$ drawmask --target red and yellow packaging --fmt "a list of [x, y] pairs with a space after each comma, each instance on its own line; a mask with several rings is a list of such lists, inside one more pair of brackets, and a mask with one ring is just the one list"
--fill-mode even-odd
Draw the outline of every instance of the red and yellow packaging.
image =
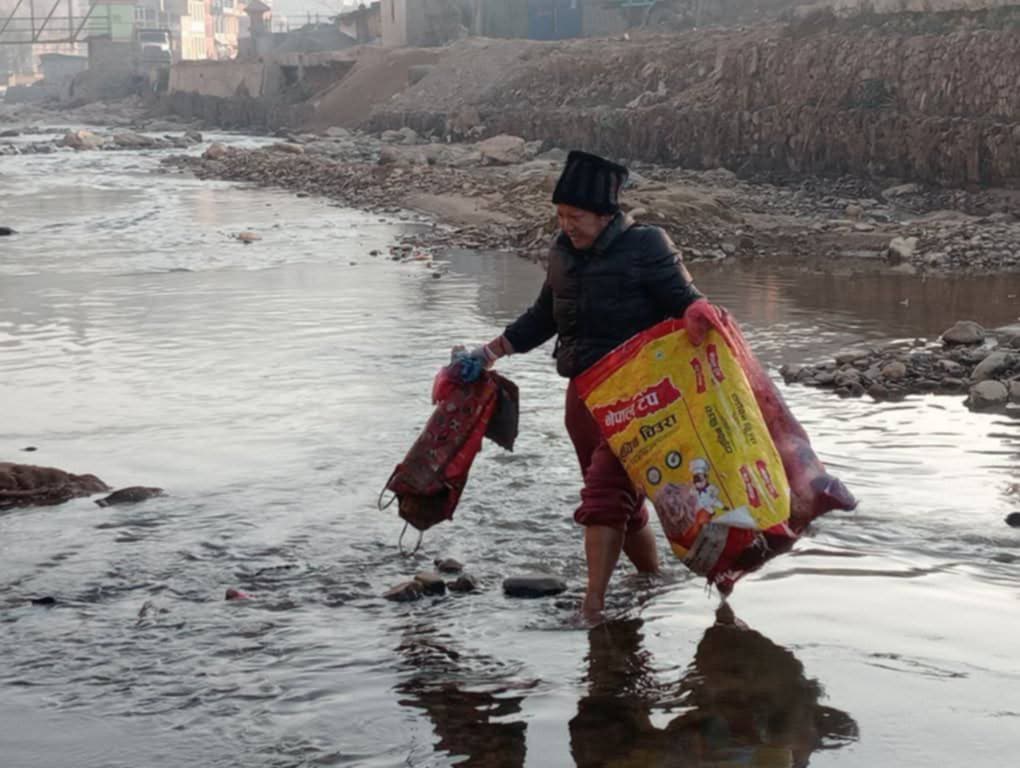
[[784, 466], [743, 369], [722, 334], [712, 329], [699, 347], [689, 343], [682, 319], [665, 321], [621, 344], [577, 379], [579, 391], [610, 446], [637, 487], [643, 490], [654, 506], [673, 551], [690, 568], [726, 590], [777, 540], [794, 540], [790, 526], [790, 491]]

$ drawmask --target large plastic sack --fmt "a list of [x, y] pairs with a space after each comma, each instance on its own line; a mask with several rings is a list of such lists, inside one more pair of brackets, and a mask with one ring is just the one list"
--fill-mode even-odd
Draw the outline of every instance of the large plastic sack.
[[667, 320], [625, 342], [578, 378], [578, 389], [607, 441], [633, 481], [652, 502], [674, 553], [690, 568], [728, 594], [737, 580], [779, 553], [788, 550], [809, 521], [833, 507], [853, 508], [854, 500], [838, 480], [826, 474], [806, 435], [749, 349], [732, 319], [724, 315], [723, 325], [708, 332], [700, 347], [689, 343], [682, 319]]

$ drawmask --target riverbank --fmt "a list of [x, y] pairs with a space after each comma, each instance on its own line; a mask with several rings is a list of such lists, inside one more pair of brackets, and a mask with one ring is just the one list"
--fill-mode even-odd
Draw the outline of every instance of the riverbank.
[[[741, 259], [793, 260], [810, 267], [847, 272], [890, 271], [913, 273], [985, 273], [1020, 270], [1020, 220], [1010, 209], [1016, 198], [1010, 190], [951, 191], [914, 184], [886, 186], [864, 180], [807, 178], [789, 186], [747, 181], [726, 170], [694, 171], [635, 163], [630, 184], [622, 196], [623, 208], [639, 222], [665, 227], [690, 261]], [[284, 134], [286, 141], [262, 149], [212, 148], [201, 156], [178, 156], [165, 161], [169, 167], [191, 171], [200, 178], [229, 180], [284, 188], [302, 195], [317, 195], [372, 211], [392, 212], [405, 207], [430, 215], [438, 222], [432, 231], [412, 238], [416, 246], [510, 250], [540, 261], [556, 226], [548, 198], [567, 152], [507, 135], [469, 143], [441, 143], [407, 128], [375, 135], [332, 127], [321, 134]]]
[[[200, 121], [183, 122], [152, 114], [140, 100], [96, 104], [70, 111], [50, 111], [35, 106], [0, 109], [0, 156], [73, 151], [190, 148], [189, 154], [165, 159], [167, 170], [186, 171], [199, 177], [281, 188], [378, 213], [412, 210], [428, 216], [436, 226], [405, 236], [405, 246], [429, 249], [449, 247], [510, 251], [540, 261], [556, 226], [549, 199], [566, 150], [512, 136], [499, 136], [481, 141], [447, 142], [438, 136], [422, 136], [410, 128], [373, 134], [334, 126], [312, 134], [279, 130], [274, 147], [269, 137], [260, 145], [209, 147], [199, 130], [209, 128]], [[878, 272], [933, 274], [978, 274], [1020, 270], [1020, 219], [1015, 215], [1019, 192], [1001, 189], [953, 190], [916, 184], [891, 184], [851, 177], [830, 178], [808, 177], [785, 184], [742, 178], [727, 170], [696, 171], [636, 162], [622, 205], [638, 222], [665, 227], [690, 262], [762, 259], [845, 273]], [[16, 229], [17, 222], [1, 222]]]

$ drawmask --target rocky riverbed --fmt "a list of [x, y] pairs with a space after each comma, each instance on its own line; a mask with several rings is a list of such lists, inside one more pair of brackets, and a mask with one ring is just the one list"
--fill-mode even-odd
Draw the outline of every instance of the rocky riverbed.
[[[690, 260], [720, 261], [731, 258], [795, 258], [822, 267], [855, 271], [888, 270], [911, 273], [978, 273], [1020, 269], [1020, 223], [1016, 197], [1009, 191], [953, 192], [910, 184], [883, 185], [857, 179], [806, 179], [783, 185], [741, 179], [725, 169], [698, 172], [636, 164], [622, 204], [640, 222], [665, 227]], [[201, 178], [226, 179], [295, 190], [300, 195], [323, 195], [344, 204], [390, 213], [409, 208], [431, 215], [441, 226], [411, 239], [415, 245], [512, 250], [540, 260], [556, 225], [548, 201], [566, 151], [511, 136], [497, 136], [478, 143], [444, 143], [420, 136], [409, 128], [374, 135], [332, 127], [323, 134], [280, 134], [281, 143], [264, 149], [212, 147], [202, 156], [178, 156], [165, 161], [172, 167], [190, 170]]]
[[912, 394], [966, 394], [966, 405], [973, 410], [1003, 408], [1009, 404], [1020, 405], [1020, 325], [988, 331], [972, 321], [961, 321], [952, 326], [936, 341], [897, 342], [879, 348], [857, 349], [841, 352], [832, 360], [810, 365], [787, 365], [780, 369], [786, 382], [827, 389], [842, 397], [860, 397], [866, 395], [880, 401], [897, 400]]
[[[182, 150], [188, 153], [166, 159], [167, 168], [189, 171], [201, 178], [229, 180], [288, 189], [301, 196], [319, 196], [386, 215], [412, 210], [426, 214], [437, 226], [405, 237], [406, 246], [509, 250], [540, 261], [556, 226], [548, 201], [566, 150], [504, 134], [478, 142], [451, 142], [441, 135], [424, 136], [407, 127], [375, 134], [335, 127], [312, 133], [277, 132], [278, 144], [260, 149], [205, 145], [200, 123], [175, 121], [148, 113], [139, 99], [56, 112], [32, 106], [0, 107], [0, 155], [103, 150]], [[891, 271], [910, 274], [983, 273], [1020, 270], [1020, 192], [1013, 190], [960, 190], [899, 183], [896, 179], [739, 177], [728, 170], [694, 171], [631, 161], [632, 179], [623, 196], [623, 207], [642, 223], [664, 226], [691, 262], [742, 259], [795, 260], [812, 268], [850, 272]]]

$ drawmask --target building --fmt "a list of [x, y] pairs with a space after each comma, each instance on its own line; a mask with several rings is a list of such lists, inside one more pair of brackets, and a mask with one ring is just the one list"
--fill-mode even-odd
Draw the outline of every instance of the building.
[[373, 43], [382, 39], [382, 4], [380, 0], [376, 0], [368, 5], [362, 3], [356, 9], [340, 13], [336, 18], [337, 26], [342, 33], [354, 39], [360, 44]]
[[390, 47], [412, 46], [423, 47], [443, 45], [468, 34], [473, 26], [476, 9], [476, 0], [381, 0], [381, 33], [383, 45]]
[[241, 31], [241, 21], [245, 16], [242, 3], [238, 0], [213, 0], [212, 9], [214, 20], [213, 40], [216, 59], [234, 59], [238, 54]]
[[210, 58], [210, 50], [212, 42], [206, 22], [207, 10], [211, 0], [186, 0], [186, 13], [180, 17], [180, 52], [179, 56], [181, 60], [200, 60]]
[[617, 34], [628, 29], [627, 11], [653, 6], [652, 0], [381, 0], [381, 38], [385, 46], [431, 46], [444, 45], [466, 34], [503, 38], [526, 38], [536, 40], [549, 40]]

